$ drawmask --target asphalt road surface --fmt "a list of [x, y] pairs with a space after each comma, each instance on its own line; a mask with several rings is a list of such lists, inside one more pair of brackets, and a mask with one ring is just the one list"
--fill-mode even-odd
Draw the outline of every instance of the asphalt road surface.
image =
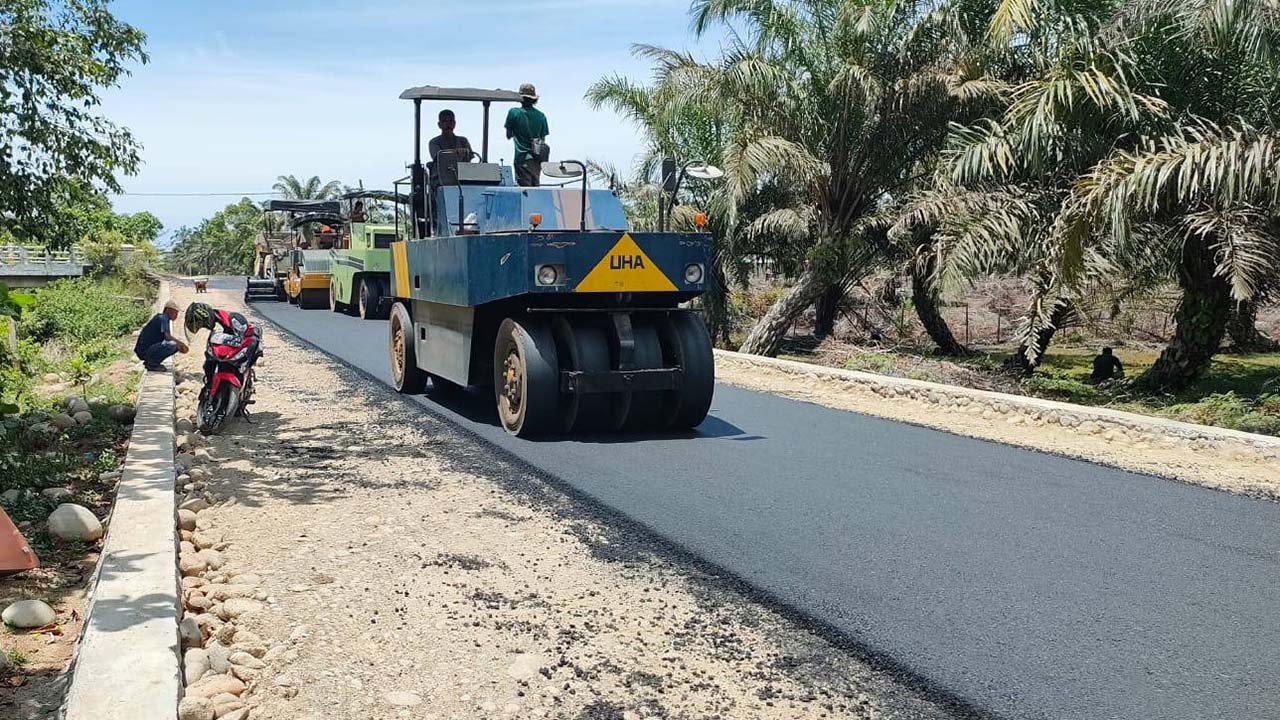
[[[983, 715], [1005, 718], [1104, 719], [1280, 718], [1280, 505], [922, 428], [719, 385], [710, 417], [692, 436], [587, 438], [534, 442], [509, 437], [498, 424], [489, 392], [418, 397], [418, 402], [765, 592]], [[254, 310], [336, 357], [387, 382], [386, 324], [275, 303], [257, 303]]]

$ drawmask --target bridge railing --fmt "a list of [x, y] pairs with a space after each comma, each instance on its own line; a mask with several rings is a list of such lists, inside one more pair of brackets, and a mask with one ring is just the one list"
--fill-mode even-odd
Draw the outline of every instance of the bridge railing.
[[74, 247], [66, 250], [50, 250], [42, 246], [8, 245], [1, 245], [0, 250], [0, 262], [7, 265], [26, 264], [87, 264], [80, 250]]

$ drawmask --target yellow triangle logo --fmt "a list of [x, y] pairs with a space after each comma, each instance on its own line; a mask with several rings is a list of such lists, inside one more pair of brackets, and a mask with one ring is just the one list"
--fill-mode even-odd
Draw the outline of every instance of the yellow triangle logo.
[[575, 288], [575, 292], [637, 292], [676, 291], [677, 289], [656, 264], [652, 262], [629, 235], [624, 233], [620, 239]]

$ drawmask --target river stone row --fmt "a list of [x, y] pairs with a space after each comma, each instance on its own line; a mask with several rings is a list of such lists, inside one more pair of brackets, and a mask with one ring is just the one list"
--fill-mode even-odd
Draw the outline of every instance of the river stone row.
[[[212, 477], [212, 458], [203, 445], [202, 437], [194, 431], [193, 421], [198, 384], [190, 380], [177, 385], [175, 432], [177, 452], [175, 459], [175, 489], [178, 494], [177, 524], [180, 543], [178, 558], [183, 612], [179, 625], [183, 651], [183, 679], [186, 686], [178, 707], [178, 720], [247, 720], [254, 706], [252, 698], [269, 663], [287, 650], [284, 644], [273, 644], [243, 626], [264, 610], [271, 599], [261, 588], [261, 579], [253, 573], [237, 571], [222, 555], [230, 544], [216, 525], [211, 509], [220, 504], [207, 487]], [[221, 505], [234, 504], [234, 497]]]

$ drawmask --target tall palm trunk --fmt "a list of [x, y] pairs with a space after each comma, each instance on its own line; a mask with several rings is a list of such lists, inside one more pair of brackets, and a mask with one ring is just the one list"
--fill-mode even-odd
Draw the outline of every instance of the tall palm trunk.
[[1023, 341], [1016, 353], [1004, 361], [1004, 367], [1023, 376], [1031, 376], [1042, 362], [1057, 330], [1066, 325], [1075, 311], [1074, 305], [1070, 300], [1060, 299], [1055, 306], [1048, 326], [1040, 329], [1036, 334], [1033, 348]]
[[1178, 271], [1178, 283], [1184, 293], [1175, 312], [1175, 330], [1172, 338], [1153, 366], [1137, 379], [1134, 386], [1145, 391], [1174, 391], [1187, 387], [1203, 373], [1220, 347], [1231, 311], [1230, 287], [1223, 278], [1215, 276], [1214, 256], [1203, 240], [1186, 246]]
[[727, 342], [730, 326], [728, 315], [728, 280], [719, 261], [712, 260], [708, 288], [701, 298], [709, 334], [713, 345], [721, 345]]
[[815, 315], [814, 336], [816, 340], [821, 340], [832, 334], [840, 307], [845, 297], [846, 291], [845, 284], [838, 283], [830, 286], [819, 296], [815, 304]]
[[911, 263], [910, 272], [912, 287], [912, 301], [917, 316], [926, 332], [937, 348], [939, 354], [952, 357], [961, 357], [971, 354], [970, 350], [956, 339], [940, 311], [938, 293], [930, 279], [931, 267], [917, 263]]
[[767, 356], [776, 356], [783, 339], [797, 317], [807, 308], [814, 303], [827, 288], [829, 284], [824, 280], [825, 274], [812, 266], [802, 272], [797, 280], [765, 313], [756, 323], [739, 349], [740, 352]]
[[1233, 308], [1229, 320], [1227, 332], [1232, 342], [1231, 351], [1237, 353], [1276, 352], [1280, 347], [1280, 343], [1261, 332], [1256, 323], [1258, 307], [1256, 301], [1247, 301], [1236, 304]]

